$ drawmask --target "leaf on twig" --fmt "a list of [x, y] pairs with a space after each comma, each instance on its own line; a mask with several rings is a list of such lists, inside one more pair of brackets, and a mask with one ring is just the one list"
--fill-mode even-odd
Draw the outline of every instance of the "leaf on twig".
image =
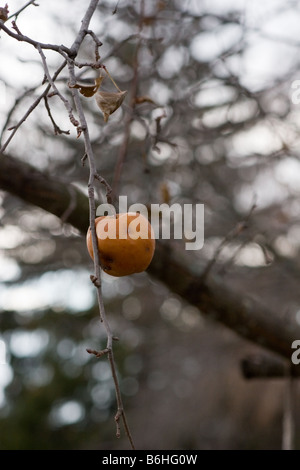
[[112, 92], [102, 92], [98, 91], [95, 95], [95, 97], [97, 104], [101, 110], [104, 116], [104, 121], [107, 122], [109, 118], [109, 116], [113, 113], [121, 106], [126, 95], [128, 91]]
[[95, 95], [101, 84], [104, 77], [97, 77], [99, 78], [95, 79], [95, 85], [88, 85], [76, 83], [75, 85], [69, 85], [70, 88], [75, 88], [79, 89], [79, 92], [86, 97], [91, 97]]
[[4, 21], [3, 22], [7, 21], [8, 17], [9, 10], [8, 9], [8, 5], [7, 3], [4, 7], [0, 7], [0, 20]]

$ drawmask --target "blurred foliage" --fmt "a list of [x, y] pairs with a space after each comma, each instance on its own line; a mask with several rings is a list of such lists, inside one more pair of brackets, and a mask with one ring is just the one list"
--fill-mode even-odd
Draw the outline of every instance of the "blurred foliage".
[[[120, 88], [129, 92], [123, 104], [105, 123], [93, 97], [82, 97], [99, 172], [111, 184], [115, 184], [121, 149], [130, 133], [117, 193], [128, 196], [128, 203], [205, 203], [205, 245], [202, 251], [185, 254], [188, 263], [209, 262], [222, 239], [257, 205], [243, 232], [226, 246], [213, 268], [240, 293], [253, 293], [281, 314], [299, 315], [299, 120], [297, 108], [290, 102], [290, 84], [299, 71], [299, 33], [294, 32], [292, 16], [300, 16], [299, 7], [295, 2], [279, 2], [273, 7], [257, 2], [227, 2], [102, 0], [91, 26], [104, 45], [99, 50], [103, 62]], [[1, 338], [5, 341], [10, 372], [0, 410], [0, 449], [99, 449], [128, 448], [126, 438], [116, 439], [114, 426], [115, 396], [106, 360], [89, 356], [84, 349], [105, 347], [105, 339], [94, 302], [92, 286], [83, 285], [82, 272], [88, 280], [91, 266], [83, 237], [66, 223], [1, 191], [0, 196], [1, 298], [0, 324]], [[283, 381], [245, 382], [240, 375], [239, 361], [245, 353], [257, 349], [202, 317], [198, 311], [144, 273], [121, 280], [104, 279], [104, 296], [113, 331], [121, 340], [115, 344], [116, 361], [129, 422], [138, 447], [164, 449], [281, 448]], [[89, 169], [82, 162], [84, 147], [82, 139], [77, 139], [61, 102], [54, 96], [48, 99], [52, 115], [62, 130], [70, 129], [70, 135], [55, 135], [43, 102], [22, 126], [9, 146], [9, 152], [68, 185], [77, 185], [86, 193]], [[7, 127], [15, 125], [42, 90], [43, 69], [24, 44], [15, 45], [1, 32], [1, 62], [9, 64], [0, 74], [7, 99], [1, 109], [2, 145], [9, 134]], [[17, 21], [25, 35], [32, 22], [40, 27], [38, 40], [72, 43], [86, 6], [84, 2], [64, 0], [26, 9]], [[50, 290], [54, 280], [50, 274], [70, 272], [70, 279], [57, 284], [50, 300], [43, 290], [36, 306], [31, 305], [43, 278]], [[80, 53], [80, 61], [94, 61], [94, 43], [88, 35]], [[89, 68], [78, 69], [78, 81], [93, 83], [98, 73]], [[56, 84], [64, 95], [71, 99], [67, 74], [63, 71]], [[53, 74], [62, 60], [49, 52], [49, 66]], [[136, 101], [131, 111], [135, 73], [137, 77]], [[102, 90], [113, 91], [112, 83], [105, 77]], [[172, 246], [184, 252], [183, 242], [173, 239]], [[85, 307], [80, 301], [81, 290], [88, 293]], [[279, 26], [277, 35], [272, 26], [277, 21]], [[294, 417], [299, 424], [299, 409]]]

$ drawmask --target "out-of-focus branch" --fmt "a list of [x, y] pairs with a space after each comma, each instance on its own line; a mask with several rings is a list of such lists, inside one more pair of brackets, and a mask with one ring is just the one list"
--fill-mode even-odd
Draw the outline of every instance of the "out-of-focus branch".
[[253, 354], [244, 358], [241, 362], [241, 370], [244, 378], [249, 379], [283, 378], [286, 378], [288, 374], [294, 377], [300, 377], [300, 369], [297, 365], [294, 366], [290, 360], [286, 361], [280, 357], [275, 357], [274, 355], [258, 354]]
[[[8, 130], [12, 131], [10, 135], [0, 149], [0, 153], [4, 152], [17, 131], [20, 127], [39, 104], [43, 98], [47, 97], [48, 94], [51, 88], [51, 87], [50, 83], [41, 94], [32, 104], [27, 110], [24, 115], [17, 124]], [[67, 61], [64, 61], [57, 70], [53, 76], [52, 80], [55, 81], [58, 76], [62, 70], [63, 70], [67, 63]], [[17, 100], [16, 102], [12, 109], [10, 113], [10, 116], [17, 103]], [[3, 130], [1, 134], [1, 138], [2, 136], [4, 131], [4, 127]], [[7, 123], [9, 121], [6, 121], [6, 125]]]
[[157, 243], [155, 256], [150, 266], [149, 272], [168, 286], [172, 291], [185, 299], [191, 304], [199, 308], [202, 313], [222, 323], [246, 339], [290, 359], [292, 353], [291, 346], [293, 341], [300, 338], [300, 326], [295, 322], [288, 323], [285, 317], [279, 312], [275, 312], [259, 302], [236, 291], [234, 287], [226, 283], [226, 278], [212, 274], [204, 281], [202, 275], [204, 267], [199, 264], [196, 265], [187, 260], [185, 254], [171, 248], [170, 243]]
[[112, 191], [113, 197], [117, 197], [118, 190], [120, 182], [123, 166], [126, 158], [130, 137], [130, 130], [131, 124], [133, 120], [134, 112], [136, 104], [136, 98], [138, 87], [138, 56], [141, 44], [141, 34], [143, 25], [144, 13], [144, 0], [141, 0], [141, 7], [139, 27], [139, 32], [138, 41], [136, 47], [133, 68], [133, 74], [134, 72], [131, 88], [130, 108], [128, 114], [126, 118], [124, 129], [124, 136], [122, 144], [120, 148], [118, 159], [116, 164], [114, 176], [112, 186]]
[[[204, 265], [190, 263], [186, 258], [186, 254], [172, 249], [171, 243], [157, 240], [155, 254], [149, 268], [149, 274], [154, 276], [191, 304], [199, 308], [202, 313], [222, 323], [244, 338], [268, 349], [290, 360], [292, 351], [291, 346], [293, 341], [300, 338], [300, 326], [296, 323], [289, 323], [280, 312], [275, 312], [254, 300], [241, 294], [225, 283], [225, 279], [212, 274], [203, 281], [203, 273]], [[0, 188], [5, 190], [60, 217], [64, 215], [72, 202], [74, 208], [69, 213], [67, 221], [84, 234], [89, 226], [89, 209], [87, 197], [75, 188], [76, 203], [65, 184], [57, 179], [53, 180], [48, 176], [29, 165], [8, 156], [0, 156]]]
[[[89, 225], [89, 205], [87, 197], [79, 189], [72, 185], [69, 187], [57, 177], [53, 178], [29, 165], [14, 158], [10, 155], [6, 155], [0, 154], [0, 189], [7, 191], [25, 201], [35, 205], [55, 215], [60, 218], [64, 217], [66, 221], [83, 232]], [[69, 212], [70, 204], [74, 209]], [[68, 216], [66, 220], [65, 215], [68, 211]]]

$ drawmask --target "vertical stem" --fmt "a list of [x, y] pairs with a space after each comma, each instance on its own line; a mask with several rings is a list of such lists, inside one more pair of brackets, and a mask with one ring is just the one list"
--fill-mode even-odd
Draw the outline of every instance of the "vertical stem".
[[[101, 271], [98, 247], [95, 222], [96, 211], [95, 200], [95, 190], [94, 185], [95, 181], [99, 176], [96, 169], [95, 160], [91, 143], [87, 124], [81, 102], [78, 90], [72, 87], [71, 90], [79, 117], [82, 132], [84, 137], [86, 154], [88, 159], [90, 171], [88, 184], [89, 210], [90, 227], [91, 231], [93, 252], [94, 254], [94, 273], [97, 283], [94, 284], [97, 290], [97, 295], [100, 319], [103, 323], [107, 336], [107, 352], [115, 388], [117, 407], [117, 413], [115, 418], [117, 429], [117, 438], [120, 434], [119, 423], [121, 417], [125, 431], [131, 445], [132, 449], [135, 449], [133, 441], [127, 422], [122, 400], [119, 383], [116, 370], [113, 352], [113, 336], [106, 315], [103, 299], [101, 285]], [[75, 78], [74, 63], [69, 61], [70, 84], [75, 84]]]

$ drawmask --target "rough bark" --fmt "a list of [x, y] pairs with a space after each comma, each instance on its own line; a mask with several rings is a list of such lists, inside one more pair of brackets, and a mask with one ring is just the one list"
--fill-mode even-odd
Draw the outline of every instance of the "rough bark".
[[[155, 256], [149, 268], [149, 274], [155, 277], [167, 285], [169, 289], [199, 308], [201, 312], [224, 324], [241, 336], [286, 358], [290, 358], [292, 353], [291, 345], [294, 340], [300, 338], [300, 326], [295, 323], [289, 323], [282, 317], [265, 306], [252, 299], [239, 294], [234, 290], [234, 286], [226, 285], [225, 280], [212, 275], [207, 278], [203, 279], [201, 266], [191, 263], [169, 243], [157, 241]], [[74, 186], [68, 187], [57, 179], [53, 179], [29, 165], [6, 155], [0, 155], [0, 188], [59, 217], [68, 215], [66, 221], [85, 234], [89, 223], [88, 216], [88, 198]]]

